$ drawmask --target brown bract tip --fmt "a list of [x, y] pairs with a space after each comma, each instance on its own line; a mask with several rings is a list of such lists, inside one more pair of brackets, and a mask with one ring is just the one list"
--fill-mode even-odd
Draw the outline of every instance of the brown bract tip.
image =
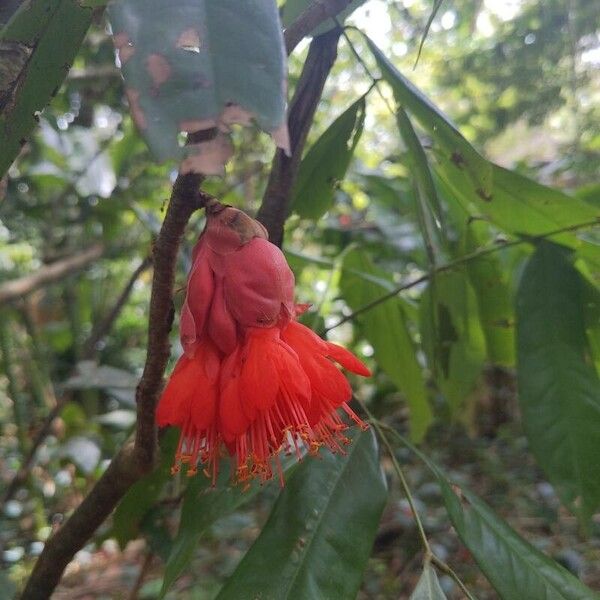
[[241, 210], [228, 206], [220, 205], [220, 208], [215, 205], [206, 211], [208, 219], [207, 226], [208, 230], [214, 227], [221, 229], [228, 229], [236, 233], [239, 238], [242, 245], [256, 237], [268, 239], [268, 234], [265, 228], [257, 221], [253, 219]]

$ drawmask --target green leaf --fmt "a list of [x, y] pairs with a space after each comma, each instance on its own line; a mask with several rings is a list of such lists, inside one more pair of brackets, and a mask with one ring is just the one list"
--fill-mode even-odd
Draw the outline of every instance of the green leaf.
[[272, 0], [257, 0], [253, 2], [196, 0], [117, 0], [109, 8], [115, 43], [118, 50], [133, 118], [157, 159], [161, 161], [171, 158], [183, 160], [182, 172], [220, 173], [231, 152], [230, 142], [220, 133], [213, 139], [185, 146], [179, 145], [179, 132], [194, 132], [237, 123], [248, 124], [253, 117], [261, 128], [271, 133], [278, 144], [287, 149], [287, 127], [285, 118], [286, 56], [276, 3]]
[[215, 488], [211, 487], [209, 479], [202, 475], [197, 476], [189, 483], [184, 499], [178, 533], [174, 541], [172, 550], [166, 564], [162, 588], [159, 598], [163, 598], [173, 584], [185, 569], [193, 557], [200, 539], [207, 528], [219, 518], [231, 512], [254, 497], [260, 489], [258, 485], [252, 485], [248, 491], [241, 486], [230, 486], [230, 475], [222, 468]]
[[159, 466], [132, 486], [116, 508], [113, 518], [112, 533], [117, 540], [122, 550], [130, 540], [138, 536], [141, 522], [159, 498], [165, 485], [171, 477], [170, 473], [179, 436], [179, 430], [171, 427], [162, 438], [160, 446], [161, 451]]
[[[383, 76], [393, 89], [396, 100], [419, 121], [420, 125], [430, 133], [433, 142], [432, 150], [437, 162], [437, 172], [449, 191], [448, 198], [459, 203], [471, 215], [476, 214], [486, 218], [506, 231], [518, 235], [544, 235], [552, 231], [585, 223], [593, 223], [600, 219], [599, 207], [537, 183], [521, 175], [490, 163], [467, 141], [441, 111], [398, 71], [370, 39], [366, 38]], [[600, 264], [600, 253], [597, 247], [581, 239], [573, 232], [565, 232], [553, 237], [556, 241], [577, 249], [596, 264]]]
[[573, 266], [566, 250], [547, 242], [540, 244], [528, 262], [522, 275], [517, 297], [517, 347], [519, 398], [524, 425], [533, 453], [565, 504], [585, 522], [600, 505], [600, 466], [598, 462], [598, 450], [600, 446], [600, 380], [591, 361], [591, 355], [585, 329], [583, 296], [584, 282], [580, 274]]
[[439, 144], [445, 159], [452, 163], [460, 163], [462, 172], [468, 176], [472, 188], [481, 196], [486, 198], [492, 195], [492, 171], [491, 164], [476, 151], [449, 120], [408, 80], [404, 77], [369, 38], [365, 36], [367, 43], [374, 56], [383, 76], [392, 88], [397, 102], [414, 115], [423, 127], [430, 132], [435, 141]]
[[259, 598], [263, 600], [334, 598], [338, 600], [353, 600], [357, 594], [387, 496], [386, 482], [381, 470], [376, 442], [371, 431], [358, 433], [344, 455], [335, 455], [323, 450], [319, 460], [307, 459], [288, 481], [259, 537], [243, 559], [218, 596], [216, 600], [238, 600], [242, 598]]
[[[447, 163], [439, 163], [438, 173], [452, 194], [470, 214], [479, 214], [507, 232], [521, 236], [545, 235], [553, 231], [574, 226], [583, 223], [594, 223], [600, 216], [600, 210], [585, 202], [555, 189], [544, 186], [526, 177], [498, 166], [492, 164], [494, 187], [493, 197], [488, 201], [483, 200], [466, 184], [464, 175], [461, 170]], [[565, 232], [553, 236], [553, 240], [598, 258], [598, 248], [578, 237], [575, 232]]]
[[446, 600], [446, 596], [441, 587], [436, 572], [430, 564], [426, 564], [424, 568], [423, 572], [409, 600]]
[[23, 3], [0, 32], [0, 54], [2, 65], [0, 76], [0, 129], [2, 141], [0, 145], [0, 177], [6, 172], [37, 123], [37, 115], [50, 101], [64, 80], [92, 20], [93, 11], [74, 0], [33, 0]]
[[317, 220], [331, 207], [334, 197], [334, 192], [339, 183], [343, 179], [363, 130], [365, 115], [365, 100], [364, 95], [343, 112], [327, 129], [308, 151], [301, 162], [292, 198], [292, 210], [302, 217]]
[[597, 288], [590, 285], [586, 285], [584, 291], [583, 297], [584, 301], [584, 315], [587, 335], [593, 361], [596, 367], [596, 371], [600, 377], [600, 293]]
[[441, 487], [444, 500], [450, 519], [458, 535], [472, 554], [480, 568], [503, 600], [541, 599], [548, 600], [598, 600], [600, 596], [588, 588], [566, 569], [545, 555], [516, 532], [484, 502], [464, 486], [451, 483], [441, 468], [397, 432], [393, 434], [423, 460], [435, 475]]
[[[416, 358], [416, 350], [407, 327], [405, 311], [399, 298], [395, 297], [379, 304], [356, 318], [361, 327], [362, 334], [373, 346], [377, 363], [393, 382], [395, 386], [405, 394], [410, 410], [411, 436], [417, 441], [422, 439], [432, 419], [432, 413], [428, 401], [422, 370]], [[340, 287], [345, 300], [354, 311], [379, 298], [393, 287], [386, 273], [374, 266], [366, 254], [358, 249], [352, 249], [344, 258]]]
[[[436, 367], [436, 382], [449, 403], [452, 415], [456, 417], [464, 414], [465, 404], [469, 396], [473, 394], [482, 371], [485, 357], [485, 343], [480, 324], [475, 296], [464, 271], [441, 272], [436, 279], [435, 296], [430, 285], [423, 294], [420, 304], [420, 324], [423, 347], [429, 359]], [[437, 318], [435, 331], [430, 317], [433, 313]], [[435, 314], [430, 304], [435, 300]]]
[[[486, 344], [488, 360], [495, 365], [510, 367], [515, 365], [515, 321], [509, 270], [503, 267], [497, 255], [491, 253], [466, 263], [466, 270], [471, 284], [476, 295], [481, 323]], [[474, 220], [467, 223], [465, 235], [465, 248], [467, 255], [476, 252], [485, 246], [490, 238], [488, 224], [478, 220]]]
[[[180, 523], [177, 535], [174, 541], [172, 550], [167, 562], [160, 598], [163, 598], [173, 584], [190, 562], [197, 548], [199, 541], [207, 528], [220, 518], [232, 512], [249, 501], [262, 489], [260, 484], [255, 481], [247, 488], [241, 485], [231, 486], [231, 478], [228, 469], [221, 468], [215, 487], [210, 486], [209, 478], [202, 476], [196, 476], [189, 484], [184, 497]], [[296, 466], [295, 458], [283, 457], [282, 462], [283, 473], [289, 474]]]
[[[313, 0], [287, 0], [283, 8], [282, 21], [284, 27], [288, 27], [310, 6], [314, 3]], [[349, 6], [335, 17], [340, 24], [357, 8], [365, 2], [365, 0], [353, 0], [347, 5]], [[309, 35], [316, 36], [322, 34], [336, 27], [338, 23], [333, 19], [327, 19], [313, 30]]]
[[447, 509], [454, 528], [473, 556], [481, 569], [503, 600], [533, 599], [556, 600], [592, 600], [600, 597], [582, 583], [568, 571], [518, 535], [508, 524], [499, 517], [480, 499], [462, 486], [455, 486], [456, 491], [460, 490], [460, 497], [453, 491], [448, 482], [438, 470], [438, 477]]

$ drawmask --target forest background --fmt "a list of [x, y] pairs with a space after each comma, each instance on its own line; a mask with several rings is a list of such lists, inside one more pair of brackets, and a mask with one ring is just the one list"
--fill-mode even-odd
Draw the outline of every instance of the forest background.
[[[163, 433], [156, 470], [125, 482], [116, 513], [63, 551], [45, 544], [97, 485], [136, 427], [136, 388], [147, 360], [150, 303], [163, 219], [181, 199], [175, 161], [157, 162], [132, 121], [103, 3], [33, 0], [25, 8], [12, 0], [0, 8], [0, 125], [2, 129], [0, 203], [0, 481], [2, 485], [0, 598], [22, 592], [42, 551], [29, 585], [53, 588], [68, 562], [55, 598], [236, 598], [236, 585], [279, 597], [305, 598], [387, 598], [595, 598], [600, 586], [600, 265], [600, 6], [593, 0], [367, 1], [363, 3], [323, 2], [338, 19], [325, 21], [311, 42], [302, 18], [310, 2], [291, 0], [282, 8], [283, 25], [300, 34], [288, 59], [293, 165], [289, 171], [269, 136], [254, 126], [232, 128], [234, 152], [223, 177], [206, 177], [201, 189], [223, 202], [267, 217], [274, 175], [283, 176], [286, 224], [283, 248], [296, 276], [298, 300], [313, 304], [303, 321], [322, 335], [352, 348], [375, 372], [370, 381], [353, 380], [358, 410], [373, 426], [359, 435], [347, 455], [291, 465], [283, 491], [274, 483], [242, 493], [223, 480], [211, 491], [203, 477], [171, 478], [173, 433]], [[174, 304], [178, 315], [193, 247], [203, 225], [203, 212], [190, 207], [184, 238], [176, 253]], [[316, 529], [294, 529], [282, 515], [311, 513], [320, 515]], [[181, 352], [174, 327], [168, 373]], [[43, 29], [27, 21], [37, 9], [48, 18]], [[287, 554], [282, 548], [296, 537], [304, 542]], [[346, 560], [330, 561], [332, 544]]]

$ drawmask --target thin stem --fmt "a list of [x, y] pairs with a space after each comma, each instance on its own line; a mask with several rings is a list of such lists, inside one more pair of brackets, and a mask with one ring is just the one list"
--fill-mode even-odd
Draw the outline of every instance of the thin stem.
[[425, 553], [424, 562], [426, 565], [429, 561], [434, 565], [442, 572], [452, 578], [469, 600], [476, 600], [455, 571], [444, 561], [437, 556], [432, 550], [424, 530], [420, 517], [416, 511], [413, 497], [403, 472], [395, 456], [393, 447], [382, 430], [385, 429], [396, 435], [409, 449], [414, 450], [414, 447], [406, 442], [394, 429], [376, 419], [363, 402], [357, 399], [357, 400], [369, 418], [369, 422], [375, 429], [380, 439], [387, 449], [393, 464], [395, 470], [414, 516]]
[[534, 243], [561, 233], [570, 232], [598, 225], [600, 225], [600, 220], [596, 219], [594, 220], [575, 224], [561, 228], [542, 234], [529, 236], [506, 242], [499, 246], [493, 246], [481, 249], [465, 255], [447, 263], [439, 266], [434, 271], [430, 271], [406, 283], [399, 286], [387, 293], [368, 303], [342, 318], [335, 324], [325, 329], [323, 333], [326, 333], [357, 317], [359, 315], [365, 313], [402, 292], [412, 288], [430, 279], [438, 273], [449, 271], [479, 258], [509, 248], [528, 243]]
[[339, 22], [337, 18], [335, 18], [336, 23], [342, 28], [342, 34], [352, 53], [358, 62], [363, 68], [365, 72], [371, 80], [382, 100], [391, 114], [395, 116], [396, 112], [390, 104], [388, 100], [383, 93], [379, 85], [380, 80], [373, 75], [365, 61], [356, 48], [354, 44], [349, 37], [346, 30]]
[[[452, 578], [457, 584], [469, 600], [477, 600], [466, 587], [458, 575], [448, 564], [433, 553], [430, 553], [429, 558], [430, 562], [434, 564], [438, 569]], [[414, 453], [422, 460], [424, 460], [423, 456], [418, 449], [394, 429], [390, 426], [376, 419], [371, 417], [369, 422], [379, 431], [384, 429], [396, 437], [400, 442]]]
[[367, 407], [361, 400], [357, 400], [369, 418], [370, 421], [387, 450], [408, 502], [414, 516], [421, 542], [425, 551], [426, 558], [432, 556], [432, 551], [419, 515], [409, 486], [403, 471], [396, 457], [392, 446], [383, 431], [378, 421], [373, 415]]
[[462, 591], [469, 600], [477, 600], [471, 593], [462, 581], [456, 572], [444, 561], [438, 557], [434, 554], [431, 554], [430, 559], [431, 563], [435, 565], [440, 571], [452, 578]]

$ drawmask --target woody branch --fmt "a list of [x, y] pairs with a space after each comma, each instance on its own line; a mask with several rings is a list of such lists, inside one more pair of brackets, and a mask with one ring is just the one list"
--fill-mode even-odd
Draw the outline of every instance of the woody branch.
[[[166, 216], [155, 244], [153, 253], [154, 271], [150, 304], [148, 347], [144, 370], [136, 391], [137, 411], [137, 428], [134, 442], [125, 444], [87, 496], [61, 528], [48, 540], [23, 591], [22, 598], [29, 600], [42, 600], [50, 597], [69, 562], [110, 514], [119, 501], [133, 484], [153, 468], [156, 450], [155, 410], [170, 350], [168, 338], [174, 315], [172, 296], [177, 252], [187, 224], [194, 211], [205, 205], [209, 198], [198, 189], [203, 177], [197, 174], [179, 175], [174, 185]], [[305, 80], [295, 95], [290, 113], [290, 125], [292, 140], [292, 163], [279, 167], [274, 163], [273, 168], [281, 169], [280, 174], [279, 194], [265, 194], [263, 207], [274, 216], [264, 218], [270, 233], [279, 232], [274, 238], [281, 238], [292, 186], [294, 182], [306, 137], [326, 79], [335, 58], [340, 31], [336, 30], [313, 40], [301, 78]], [[349, 0], [318, 0], [311, 5], [285, 33], [288, 55], [301, 39], [324, 20], [337, 14], [349, 4]], [[319, 74], [311, 91], [309, 84], [309, 65]], [[282, 197], [283, 201], [279, 208], [273, 207]]]

